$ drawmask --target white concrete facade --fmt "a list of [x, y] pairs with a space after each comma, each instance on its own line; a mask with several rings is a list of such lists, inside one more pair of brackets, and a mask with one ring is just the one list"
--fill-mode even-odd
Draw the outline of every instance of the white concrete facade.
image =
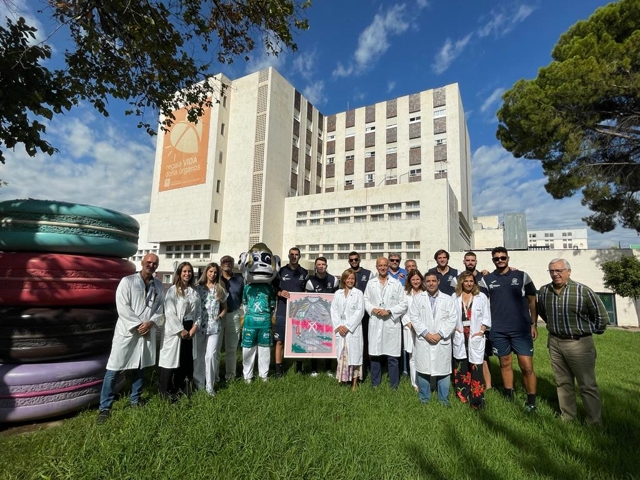
[[529, 248], [569, 249], [588, 249], [588, 234], [586, 228], [573, 228], [575, 229], [549, 230], [528, 230], [528, 242]]

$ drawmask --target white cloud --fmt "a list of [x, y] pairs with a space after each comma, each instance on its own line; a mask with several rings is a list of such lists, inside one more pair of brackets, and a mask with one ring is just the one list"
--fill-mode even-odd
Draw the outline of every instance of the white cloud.
[[267, 53], [265, 46], [262, 43], [261, 45], [248, 54], [249, 59], [246, 64], [245, 71], [246, 74], [250, 74], [264, 69], [270, 67], [281, 70], [284, 66], [286, 62], [286, 52], [282, 51], [277, 55]]
[[389, 81], [387, 85], [387, 93], [388, 93], [392, 92], [395, 88], [396, 86], [396, 82], [394, 81]]
[[[495, 144], [490, 146], [484, 145], [473, 152], [472, 159], [473, 199], [474, 210], [473, 214], [478, 216], [491, 215], [501, 215], [511, 212], [525, 212], [527, 221], [527, 228], [531, 230], [544, 229], [585, 228], [586, 224], [581, 220], [592, 212], [582, 205], [580, 193], [568, 198], [556, 200], [544, 189], [547, 179], [543, 174], [540, 162], [515, 158], [499, 145]], [[640, 243], [638, 237], [634, 231], [618, 228], [612, 232], [601, 234], [588, 229], [589, 248], [605, 248], [618, 245], [619, 240], [624, 248], [632, 243]]]
[[433, 59], [432, 68], [436, 74], [440, 74], [447, 70], [456, 58], [460, 55], [467, 45], [472, 37], [473, 33], [469, 33], [468, 35], [458, 40], [454, 43], [450, 38], [447, 38], [443, 46]]
[[486, 37], [492, 34], [497, 38], [501, 37], [507, 34], [515, 28], [517, 24], [525, 20], [535, 9], [534, 7], [522, 4], [516, 8], [508, 9], [503, 8], [499, 11], [493, 10], [490, 14], [492, 18], [478, 29], [477, 33], [480, 38]]
[[483, 114], [491, 107], [497, 103], [501, 101], [501, 97], [505, 90], [505, 88], [496, 88], [492, 93], [483, 103], [480, 109]]
[[317, 106], [324, 104], [327, 100], [324, 89], [325, 85], [324, 81], [319, 80], [306, 86], [302, 91], [304, 97], [308, 99], [311, 103]]
[[88, 116], [82, 119], [60, 115], [52, 120], [47, 133], [48, 140], [61, 151], [51, 156], [39, 153], [34, 157], [29, 157], [20, 145], [15, 151], [6, 151], [7, 160], [2, 170], [2, 179], [8, 182], [8, 186], [0, 188], [0, 200], [27, 197], [97, 205], [131, 214], [148, 212], [152, 184], [155, 147], [142, 130], [134, 130], [138, 134], [135, 140], [128, 137], [129, 126], [109, 127], [109, 121], [104, 119], [86, 124]]
[[429, 6], [429, 1], [427, 0], [417, 0], [417, 2], [416, 2], [419, 9], [423, 9]]
[[[14, 0], [6, 1], [0, 1], [0, 20], [3, 26], [6, 24], [5, 18], [10, 18], [15, 24], [20, 17], [24, 17], [26, 24], [37, 29], [35, 33], [35, 39], [28, 42], [31, 44], [35, 44], [45, 40], [47, 35], [42, 24], [25, 0]], [[53, 51], [53, 46], [51, 46]]]
[[375, 15], [372, 23], [363, 30], [360, 35], [358, 41], [358, 46], [354, 54], [354, 59], [346, 68], [339, 61], [336, 68], [333, 72], [333, 77], [345, 77], [353, 74], [360, 75], [372, 67], [377, 61], [390, 47], [389, 37], [401, 34], [408, 30], [410, 24], [405, 19], [405, 4], [396, 4], [385, 12], [381, 11]]
[[314, 48], [314, 50], [302, 53], [297, 53], [293, 61], [293, 70], [295, 73], [299, 73], [302, 77], [308, 81], [311, 79], [316, 70], [317, 60], [317, 52]]

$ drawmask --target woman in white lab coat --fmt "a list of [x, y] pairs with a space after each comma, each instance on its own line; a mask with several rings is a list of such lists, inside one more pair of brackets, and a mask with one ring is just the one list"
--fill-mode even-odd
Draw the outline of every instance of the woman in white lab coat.
[[348, 269], [343, 272], [340, 281], [340, 289], [335, 293], [331, 306], [331, 318], [336, 337], [337, 366], [336, 375], [337, 380], [342, 383], [351, 383], [352, 391], [356, 389], [358, 379], [362, 380], [363, 372], [363, 334], [361, 322], [364, 315], [364, 300], [363, 293], [355, 287], [356, 283], [356, 274], [352, 269]]
[[190, 394], [193, 380], [193, 339], [198, 328], [197, 321], [200, 317], [200, 302], [195, 287], [193, 277], [193, 266], [188, 262], [182, 262], [178, 267], [174, 276], [174, 281], [165, 297], [165, 322], [161, 337], [161, 346], [158, 364], [160, 368], [159, 388], [161, 397], [169, 399], [175, 399], [174, 395], [178, 393]]
[[457, 397], [464, 403], [469, 403], [473, 409], [483, 408], [484, 404], [484, 398], [485, 382], [483, 372], [483, 365], [485, 346], [485, 330], [491, 327], [491, 319], [489, 303], [487, 297], [480, 290], [474, 274], [466, 271], [459, 275], [457, 282], [456, 293], [454, 297], [457, 317], [457, 323], [454, 341], [454, 386]]
[[409, 366], [410, 378], [412, 386], [416, 392], [418, 391], [416, 370], [415, 369], [415, 359], [413, 355], [413, 348], [415, 341], [415, 332], [409, 316], [409, 310], [414, 296], [425, 290], [423, 283], [424, 278], [418, 270], [412, 270], [408, 272], [405, 284], [405, 290], [407, 297], [407, 304], [408, 308], [402, 319], [403, 329], [403, 337], [404, 349], [407, 353]]

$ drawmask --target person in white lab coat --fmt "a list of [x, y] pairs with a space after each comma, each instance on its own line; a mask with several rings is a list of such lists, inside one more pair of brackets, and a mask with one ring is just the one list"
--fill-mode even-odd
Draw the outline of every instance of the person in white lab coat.
[[193, 266], [188, 262], [182, 262], [178, 266], [174, 276], [174, 281], [167, 293], [165, 299], [165, 323], [161, 338], [161, 346], [159, 360], [160, 373], [159, 378], [159, 390], [161, 397], [171, 400], [175, 400], [175, 395], [179, 393], [190, 395], [193, 381], [193, 339], [197, 332], [201, 309], [200, 304], [200, 299], [196, 291], [193, 276]]
[[120, 371], [130, 370], [133, 375], [130, 398], [131, 405], [138, 406], [142, 404], [141, 398], [143, 387], [143, 368], [155, 365], [156, 355], [156, 329], [163, 321], [164, 290], [161, 281], [153, 277], [159, 263], [158, 255], [148, 254], [142, 259], [142, 271], [123, 278], [118, 285], [116, 292], [116, 303], [118, 318], [115, 328], [111, 351], [106, 368], [100, 399], [98, 423], [103, 423], [109, 418], [114, 399], [117, 376]]
[[364, 314], [364, 294], [356, 288], [356, 273], [351, 269], [346, 269], [339, 280], [340, 288], [335, 294], [331, 306], [331, 318], [336, 337], [337, 364], [336, 377], [339, 382], [344, 383], [352, 382], [352, 391], [356, 389], [358, 380], [363, 380], [363, 342], [362, 321]]
[[427, 403], [431, 396], [431, 381], [435, 379], [438, 395], [438, 401], [449, 407], [448, 395], [450, 387], [450, 377], [452, 369], [452, 338], [457, 319], [454, 302], [452, 298], [438, 290], [439, 282], [437, 275], [433, 272], [428, 272], [423, 279], [427, 291], [414, 296], [409, 313], [411, 322], [416, 333], [416, 341], [414, 350], [415, 362], [418, 380], [419, 398], [423, 403]]
[[390, 386], [394, 389], [398, 389], [399, 379], [399, 358], [401, 354], [402, 316], [407, 311], [407, 299], [400, 282], [388, 274], [389, 262], [386, 257], [381, 257], [376, 260], [377, 277], [370, 279], [365, 290], [364, 297], [365, 309], [370, 316], [368, 338], [368, 345], [371, 364], [371, 377], [372, 385], [375, 389], [380, 385], [382, 376], [381, 357], [386, 355], [388, 367]]
[[402, 316], [403, 332], [403, 341], [404, 349], [407, 354], [407, 358], [409, 367], [409, 373], [412, 386], [416, 392], [418, 391], [416, 370], [415, 369], [415, 359], [413, 353], [415, 341], [415, 331], [411, 322], [409, 313], [409, 309], [412, 303], [414, 296], [426, 290], [423, 284], [424, 278], [420, 272], [416, 269], [408, 270], [405, 286], [405, 292], [407, 296], [407, 312]]
[[491, 327], [491, 317], [489, 303], [485, 294], [481, 292], [473, 272], [466, 271], [458, 276], [456, 290], [454, 298], [456, 310], [457, 324], [454, 336], [454, 386], [457, 397], [464, 403], [469, 403], [472, 408], [476, 409], [484, 407], [484, 398], [485, 382], [483, 372], [483, 366], [485, 346], [485, 330]]

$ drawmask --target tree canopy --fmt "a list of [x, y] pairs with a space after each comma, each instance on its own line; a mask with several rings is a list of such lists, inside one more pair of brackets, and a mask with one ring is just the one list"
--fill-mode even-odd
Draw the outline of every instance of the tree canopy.
[[625, 256], [618, 260], [614, 260], [603, 263], [602, 268], [604, 275], [604, 285], [622, 297], [633, 298], [637, 299], [640, 298], [640, 260], [634, 256]]
[[559, 39], [552, 52], [552, 62], [539, 70], [536, 79], [518, 81], [503, 96], [504, 104], [498, 112], [499, 123], [497, 137], [505, 148], [515, 156], [542, 161], [543, 170], [548, 179], [545, 189], [557, 200], [582, 192], [582, 203], [594, 213], [582, 219], [594, 230], [604, 232], [613, 230], [617, 223], [640, 232], [640, 0], [621, 0], [598, 9], [591, 17], [574, 25]]
[[[70, 109], [81, 101], [87, 101], [106, 117], [109, 98], [126, 100], [131, 107], [124, 113], [140, 117], [138, 126], [153, 134], [158, 112], [165, 116], [164, 127], [171, 124], [174, 110], [189, 106], [189, 121], [196, 121], [226, 87], [212, 83], [216, 65], [247, 56], [261, 41], [267, 53], [276, 55], [285, 49], [297, 50], [294, 33], [309, 28], [303, 11], [311, 5], [308, 0], [47, 0], [39, 14], [48, 16], [57, 27], [48, 39], [40, 43], [35, 42], [35, 29], [20, 18], [16, 23], [7, 18], [6, 27], [0, 25], [0, 113], [0, 162], [5, 163], [3, 151], [22, 142], [31, 157], [39, 150], [51, 154], [56, 150], [44, 137], [46, 128], [41, 120]], [[63, 67], [51, 70], [43, 61], [51, 57], [50, 40], [68, 34]], [[145, 122], [145, 111], [150, 108], [153, 120]]]

